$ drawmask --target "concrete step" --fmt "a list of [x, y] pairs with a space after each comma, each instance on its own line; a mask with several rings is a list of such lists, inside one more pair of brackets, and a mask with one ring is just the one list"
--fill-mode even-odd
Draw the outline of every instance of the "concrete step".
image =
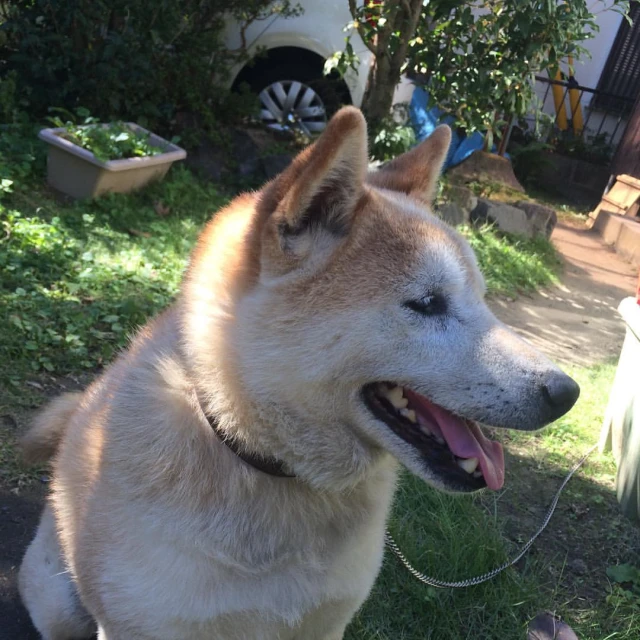
[[613, 246], [618, 254], [636, 266], [640, 268], [640, 219], [636, 218], [631, 218], [602, 209], [600, 209], [594, 219], [592, 228], [599, 233], [605, 243]]

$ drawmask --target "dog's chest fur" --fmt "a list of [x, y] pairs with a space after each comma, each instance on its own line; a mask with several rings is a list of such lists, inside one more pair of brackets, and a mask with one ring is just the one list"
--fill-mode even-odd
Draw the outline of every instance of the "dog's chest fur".
[[[79, 412], [58, 457], [53, 499], [63, 537], [66, 557], [80, 584], [83, 601], [94, 616], [131, 622], [131, 629], [142, 629], [152, 638], [315, 638], [316, 630], [332, 620], [331, 606], [342, 619], [347, 606], [353, 613], [367, 597], [382, 561], [384, 528], [395, 486], [396, 462], [384, 453], [355, 486], [340, 492], [314, 490], [302, 480], [269, 476], [250, 467], [221, 442], [191, 399], [175, 352], [173, 316], [169, 315], [146, 336], [140, 336], [125, 360], [119, 361], [89, 393], [89, 400]], [[88, 460], [99, 441], [100, 471]], [[137, 601], [132, 620], [131, 598]], [[72, 501], [68, 486], [76, 487]], [[153, 432], [140, 426], [154, 424]], [[86, 559], [101, 558], [100, 565]]]
[[[138, 612], [136, 626], [140, 628], [143, 610], [149, 611], [147, 633], [154, 638], [198, 637], [251, 638], [315, 638], [318, 611], [325, 610], [320, 619], [327, 620], [326, 609], [348, 606], [354, 610], [364, 601], [372, 586], [382, 561], [384, 524], [394, 483], [387, 481], [388, 469], [370, 478], [371, 485], [326, 512], [326, 519], [322, 522], [317, 511], [306, 521], [289, 519], [290, 509], [274, 510], [267, 497], [263, 509], [257, 509], [236, 518], [212, 516], [210, 531], [198, 531], [186, 524], [188, 515], [158, 527], [145, 527], [146, 513], [126, 533], [127, 547], [107, 542], [102, 552], [118, 577], [120, 598], [109, 603], [112, 615], [126, 620], [132, 594], [136, 594]], [[343, 519], [352, 523], [348, 533], [342, 523], [342, 511], [351, 508], [360, 513], [356, 527], [348, 515]], [[369, 500], [363, 493], [377, 494], [373, 511], [362, 512], [362, 499]], [[201, 514], [191, 520], [196, 527], [204, 525], [205, 517]], [[228, 618], [233, 620], [233, 633]]]

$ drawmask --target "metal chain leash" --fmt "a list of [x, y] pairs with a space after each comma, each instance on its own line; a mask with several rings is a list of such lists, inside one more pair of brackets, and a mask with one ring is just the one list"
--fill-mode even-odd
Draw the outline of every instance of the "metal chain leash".
[[541, 526], [523, 547], [515, 557], [489, 572], [472, 578], [455, 582], [446, 582], [427, 576], [415, 568], [407, 559], [387, 529], [385, 533], [385, 543], [398, 558], [405, 567], [416, 579], [425, 584], [437, 588], [460, 588], [478, 585], [491, 579], [518, 562], [527, 552], [547, 526], [555, 510], [562, 492], [570, 479], [596, 448], [597, 444], [588, 450], [567, 475], [554, 496]]

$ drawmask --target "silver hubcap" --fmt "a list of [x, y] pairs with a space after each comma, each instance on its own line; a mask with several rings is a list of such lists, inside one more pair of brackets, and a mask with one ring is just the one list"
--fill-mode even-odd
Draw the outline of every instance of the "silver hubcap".
[[261, 119], [271, 129], [282, 130], [299, 129], [309, 135], [323, 131], [327, 123], [326, 109], [318, 94], [309, 86], [297, 81], [277, 81], [265, 88], [259, 95], [261, 102]]

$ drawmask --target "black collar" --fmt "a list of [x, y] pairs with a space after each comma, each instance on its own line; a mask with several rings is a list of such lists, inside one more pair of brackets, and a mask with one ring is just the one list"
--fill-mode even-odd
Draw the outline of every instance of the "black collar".
[[284, 462], [272, 457], [266, 457], [260, 454], [256, 454], [247, 451], [243, 451], [237, 440], [227, 437], [221, 432], [216, 418], [212, 416], [208, 415], [201, 403], [199, 403], [201, 409], [213, 431], [223, 444], [225, 444], [235, 455], [247, 464], [264, 473], [272, 476], [286, 478], [293, 478], [297, 476], [286, 472]]

